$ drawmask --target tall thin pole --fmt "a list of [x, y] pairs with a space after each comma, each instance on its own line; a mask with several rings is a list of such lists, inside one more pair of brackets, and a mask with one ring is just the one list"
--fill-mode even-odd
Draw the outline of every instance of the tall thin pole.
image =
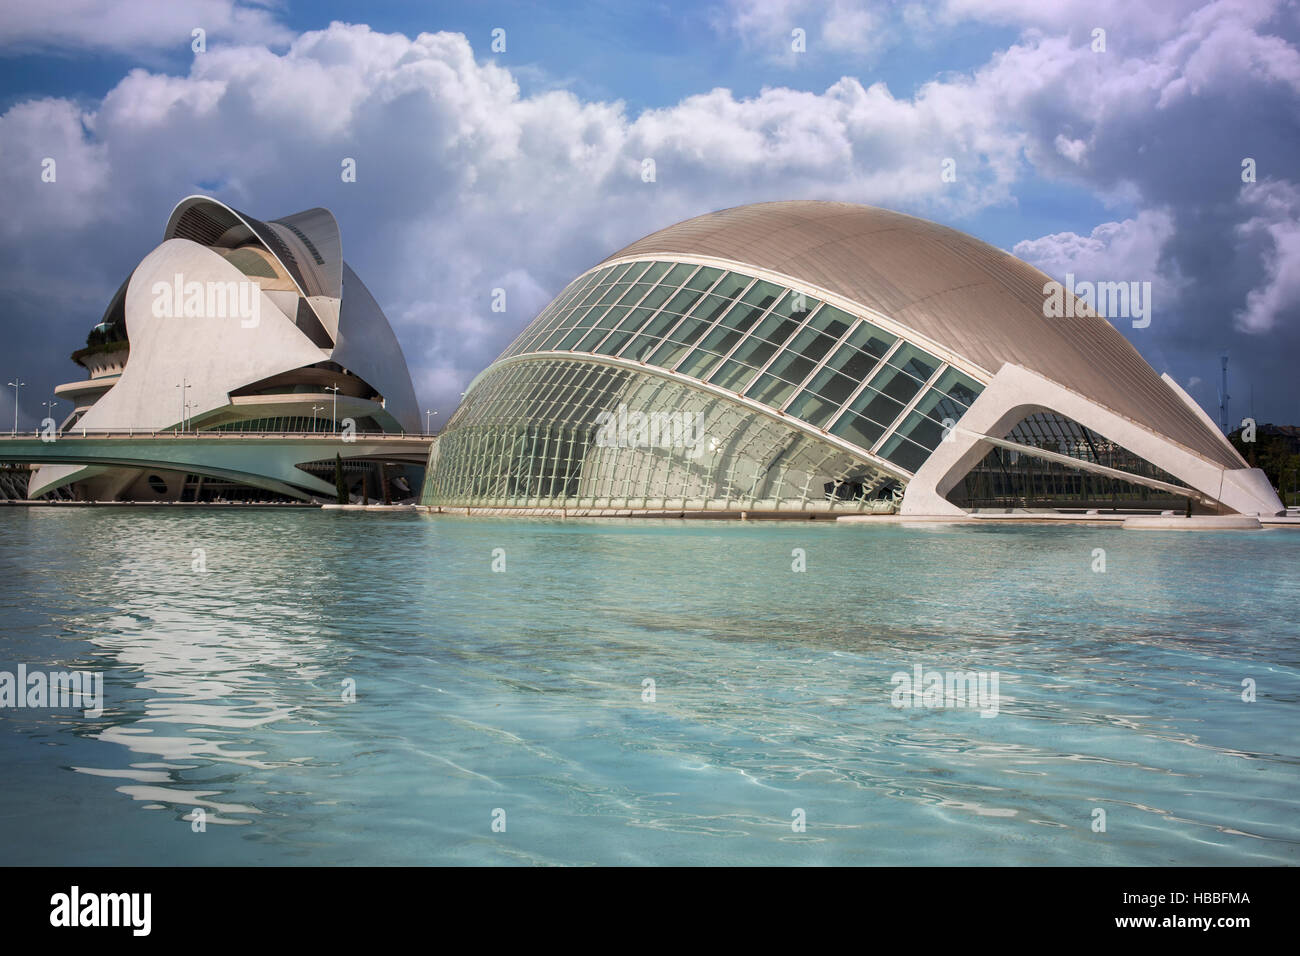
[[336, 382], [334, 385], [327, 387], [327, 390], [331, 390], [333, 394], [332, 417], [332, 431], [337, 433], [337, 393], [339, 389]]
[[181, 413], [179, 425], [179, 430], [182, 434], [185, 430], [187, 415], [187, 411], [189, 404], [186, 397], [188, 389], [191, 387], [183, 377], [182, 383], [178, 383], [175, 387], [179, 390], [181, 406]]
[[1229, 432], [1228, 415], [1228, 404], [1229, 400], [1228, 387], [1228, 357], [1225, 353], [1221, 359], [1222, 382], [1220, 396], [1221, 426], [1225, 434]]
[[13, 433], [16, 437], [18, 422], [18, 400], [19, 389], [27, 384], [17, 381], [6, 383], [15, 389], [14, 410], [14, 422]]

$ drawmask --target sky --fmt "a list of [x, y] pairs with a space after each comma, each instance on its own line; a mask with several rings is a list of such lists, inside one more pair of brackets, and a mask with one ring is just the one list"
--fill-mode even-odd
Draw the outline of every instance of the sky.
[[[467, 385], [572, 278], [638, 237], [699, 214], [761, 200], [826, 199], [877, 205], [931, 219], [981, 238], [1062, 279], [1152, 283], [1150, 324], [1114, 323], [1158, 372], [1169, 372], [1218, 422], [1220, 356], [1230, 356], [1230, 418], [1300, 424], [1300, 6], [1295, 0], [937, 0], [933, 3], [778, 0], [594, 3], [253, 2], [249, 0], [45, 0], [0, 7], [0, 375], [19, 382], [19, 427], [33, 427], [57, 384], [85, 376], [68, 358], [100, 318], [121, 281], [158, 242], [172, 206], [199, 192], [264, 220], [323, 205], [339, 219], [345, 256], [385, 311], [402, 345], [421, 406], [446, 420]], [[0, 397], [0, 423], [13, 422], [13, 390]], [[506, 290], [504, 313], [492, 309], [496, 288]], [[643, 160], [654, 159], [655, 181], [643, 180]], [[356, 162], [354, 183], [341, 174], [346, 159]]]

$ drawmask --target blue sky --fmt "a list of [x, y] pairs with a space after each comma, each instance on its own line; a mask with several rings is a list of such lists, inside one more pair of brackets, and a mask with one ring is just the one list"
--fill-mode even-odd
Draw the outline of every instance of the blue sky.
[[[944, 0], [935, 3], [774, 0], [623, 4], [251, 3], [234, 0], [175, 0], [167, 4], [53, 0], [0, 12], [0, 301], [8, 346], [4, 371], [30, 383], [19, 410], [30, 423], [57, 383], [79, 377], [66, 355], [81, 344], [123, 277], [158, 241], [170, 207], [187, 193], [206, 192], [264, 219], [323, 204], [339, 217], [346, 256], [389, 315], [405, 351], [422, 405], [448, 414], [466, 384], [571, 277], [626, 243], [675, 221], [735, 204], [785, 198], [837, 199], [887, 206], [957, 227], [1015, 253], [1055, 276], [1152, 283], [1155, 300], [1150, 328], [1119, 327], [1158, 371], [1169, 371], [1216, 417], [1218, 355], [1231, 354], [1234, 419], [1252, 409], [1262, 421], [1297, 422], [1296, 354], [1300, 354], [1300, 52], [1300, 14], [1292, 1]], [[358, 160], [358, 182], [343, 184], [337, 171], [344, 156]], [[489, 310], [494, 287], [508, 289], [507, 313]], [[58, 182], [40, 182], [44, 158], [58, 159]], [[656, 159], [657, 182], [640, 181], [642, 158]], [[957, 182], [941, 182], [939, 164], [954, 158]], [[191, 50], [192, 28], [207, 30], [207, 50]], [[493, 29], [506, 30], [506, 51], [490, 50]], [[1256, 181], [1241, 181], [1244, 157], [1256, 160]], [[806, 50], [791, 50], [794, 29], [805, 31]]]

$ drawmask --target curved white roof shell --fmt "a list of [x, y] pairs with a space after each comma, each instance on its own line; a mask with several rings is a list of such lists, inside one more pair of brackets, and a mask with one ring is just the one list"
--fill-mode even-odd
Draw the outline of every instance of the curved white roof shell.
[[[532, 363], [557, 363], [552, 379], [538, 379], [539, 403], [590, 364], [631, 372], [630, 389], [647, 377], [674, 382], [790, 428], [858, 461], [834, 482], [861, 477], [865, 495], [891, 477], [906, 484], [905, 514], [950, 514], [959, 510], [944, 497], [992, 448], [1001, 447], [1229, 510], [1273, 514], [1282, 506], [1261, 472], [1250, 469], [1195, 402], [1167, 376], [1160, 376], [1110, 323], [1075, 299], [1073, 315], [1056, 319], [1047, 307], [1050, 277], [999, 249], [947, 227], [891, 211], [846, 203], [800, 201], [756, 204], [713, 212], [660, 230], [614, 253], [575, 279], [472, 384], [446, 429], [509, 429], [552, 428], [567, 411], [525, 411], [513, 397], [529, 387], [531, 373], [496, 374]], [[457, 502], [491, 483], [468, 477], [496, 467], [511, 488], [517, 464], [504, 459], [467, 465], [444, 458], [433, 487], [457, 487]], [[1081, 438], [1068, 456], [1031, 437], [1012, 440], [1012, 432], [1034, 416], [1064, 417]], [[761, 475], [787, 467], [782, 441], [753, 449]], [[1094, 445], [1094, 433], [1123, 448], [1134, 459], [1117, 471]], [[595, 414], [610, 397], [590, 391], [568, 401]], [[562, 440], [579, 440], [587, 419], [564, 420]], [[696, 495], [713, 502], [734, 492], [733, 481]], [[817, 483], [807, 475], [798, 508], [810, 507]], [[574, 458], [576, 474], [579, 488], [589, 475]], [[661, 497], [641, 489], [633, 497]]]

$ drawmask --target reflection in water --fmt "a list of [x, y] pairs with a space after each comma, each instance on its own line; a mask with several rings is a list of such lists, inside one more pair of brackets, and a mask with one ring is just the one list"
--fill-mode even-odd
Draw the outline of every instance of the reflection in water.
[[[1300, 593], [1285, 571], [1300, 555], [1300, 535], [1164, 535], [1081, 528], [852, 526], [694, 522], [544, 522], [296, 512], [169, 509], [6, 509], [1, 594], [15, 617], [12, 659], [96, 667], [105, 674], [105, 715], [98, 721], [0, 715], [0, 754], [58, 770], [121, 795], [95, 805], [116, 830], [105, 863], [188, 830], [188, 814], [202, 807], [217, 836], [203, 844], [168, 844], [166, 862], [270, 862], [1213, 863], [1296, 862], [1298, 655], [1290, 610]], [[891, 674], [915, 668], [1000, 674], [998, 712], [890, 706]], [[18, 860], [60, 862], [63, 848], [25, 837], [25, 826], [59, 828], [78, 818], [45, 797], [72, 785], [30, 771], [9, 795], [0, 835]], [[1107, 548], [1109, 574], [1091, 573], [1091, 549]], [[489, 829], [494, 809], [507, 811], [509, 841]], [[1241, 701], [1242, 678], [1259, 682], [1258, 702]], [[1105, 837], [1090, 830], [1095, 807], [1109, 814]], [[808, 572], [791, 572], [791, 549], [805, 549]], [[493, 549], [506, 549], [508, 571], [491, 571]], [[1211, 589], [1225, 567], [1237, 571], [1230, 587]], [[806, 833], [790, 827], [795, 807], [807, 813]], [[30, 750], [52, 740], [63, 762]]]

